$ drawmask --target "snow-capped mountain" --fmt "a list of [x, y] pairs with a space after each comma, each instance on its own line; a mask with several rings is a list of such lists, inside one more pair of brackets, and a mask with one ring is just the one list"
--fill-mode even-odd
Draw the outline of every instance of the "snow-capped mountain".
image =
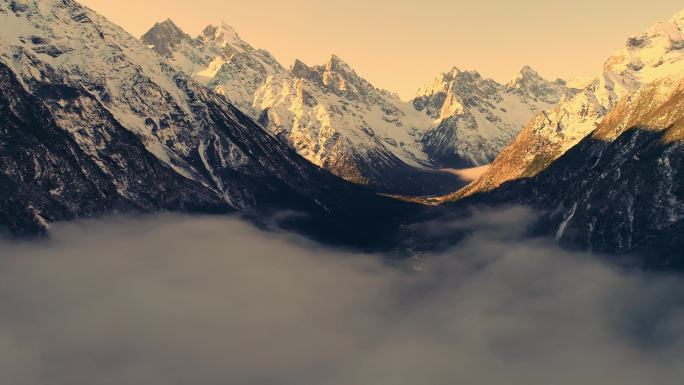
[[622, 98], [593, 132], [534, 177], [510, 182], [491, 192], [476, 195], [463, 201], [482, 203], [515, 202], [542, 209], [546, 213], [539, 225], [540, 231], [554, 235], [559, 242], [598, 252], [623, 254], [644, 252], [647, 258], [638, 262], [652, 268], [684, 269], [684, 136], [684, 74], [657, 80]]
[[515, 138], [528, 120], [536, 113], [554, 105], [564, 98], [572, 95], [575, 91], [566, 87], [563, 81], [550, 82], [545, 80], [531, 68], [527, 66], [522, 68], [518, 76], [506, 85], [500, 84], [491, 79], [483, 79], [479, 73], [472, 71], [462, 71], [457, 68], [442, 74], [420, 90], [413, 103], [417, 110], [422, 111], [434, 121], [433, 126], [427, 129], [421, 140], [428, 155], [442, 166], [456, 168], [486, 165], [491, 162], [502, 149]]
[[[463, 183], [451, 175], [431, 171], [431, 164], [422, 151], [416, 128], [404, 126], [404, 122], [421, 118], [410, 106], [388, 92], [377, 89], [360, 77], [342, 60], [333, 55], [327, 65], [310, 67], [298, 61], [289, 69], [282, 67], [267, 51], [255, 49], [239, 38], [238, 34], [225, 23], [206, 27], [200, 36], [191, 39], [171, 21], [167, 20], [157, 24], [141, 38], [143, 42], [196, 80], [223, 95], [311, 162], [353, 182], [370, 185], [380, 190], [407, 193], [424, 193], [434, 189], [445, 192]], [[403, 117], [413, 112], [413, 119]]]
[[[429, 120], [393, 94], [376, 88], [360, 76], [345, 62], [333, 55], [325, 65], [309, 66], [298, 60], [292, 67], [290, 75], [283, 78], [270, 77], [258, 91], [254, 100], [256, 109], [263, 111], [259, 121], [272, 132], [285, 140], [304, 157], [342, 177], [357, 183], [368, 184], [387, 191], [418, 193], [414, 188], [439, 189], [448, 188], [449, 183], [440, 188], [435, 185], [441, 183], [440, 174], [432, 172], [433, 163], [425, 154], [419, 141], [423, 127], [429, 124]], [[448, 175], [442, 173], [444, 180], [448, 180]], [[435, 181], [426, 185], [425, 179]]]
[[272, 75], [276, 76], [288, 72], [267, 51], [255, 49], [241, 39], [235, 30], [227, 24], [222, 22], [217, 25], [208, 25], [198, 37], [192, 38], [184, 32], [169, 19], [163, 22], [155, 24], [140, 40], [165, 58], [171, 63], [200, 83], [227, 97], [232, 103], [252, 117], [258, 117], [257, 112], [253, 110], [253, 99], [257, 89]]
[[168, 20], [157, 24], [142, 37], [143, 42], [197, 80], [224, 95], [311, 162], [353, 182], [369, 185], [381, 191], [407, 194], [436, 193], [450, 190], [463, 183], [452, 175], [436, 171], [444, 167], [477, 166], [491, 162], [499, 151], [515, 137], [526, 121], [540, 109], [549, 107], [571, 92], [560, 82], [547, 82], [527, 66], [518, 77], [507, 86], [483, 79], [477, 74], [457, 71], [442, 76], [420, 91], [420, 96], [408, 104], [390, 92], [378, 89], [360, 76], [340, 58], [333, 55], [325, 65], [309, 66], [298, 60], [289, 70], [282, 67], [268, 52], [255, 49], [241, 39], [226, 23], [207, 27], [201, 35], [193, 39]]
[[565, 100], [553, 108], [540, 113], [532, 119], [516, 139], [502, 151], [490, 168], [481, 178], [460, 191], [456, 196], [463, 196], [492, 189], [509, 180], [533, 176], [546, 168], [557, 158], [593, 131], [607, 114], [621, 98], [643, 85], [665, 76], [684, 73], [684, 10], [670, 20], [656, 24], [643, 33], [629, 38], [625, 47], [608, 58], [601, 73], [583, 90], [573, 97]]
[[403, 206], [344, 181], [309, 163], [218, 95], [189, 78], [139, 41], [101, 16], [71, 0], [16, 0], [0, 3], [0, 91], [0, 180], [0, 224], [16, 234], [44, 232], [50, 222], [116, 212], [171, 210], [210, 212], [237, 211], [257, 216], [280, 210], [298, 211], [307, 215], [288, 218], [288, 224], [300, 226], [321, 237], [332, 236], [338, 241], [348, 238], [361, 242], [373, 240], [373, 229], [392, 229], [393, 210], [400, 214]]

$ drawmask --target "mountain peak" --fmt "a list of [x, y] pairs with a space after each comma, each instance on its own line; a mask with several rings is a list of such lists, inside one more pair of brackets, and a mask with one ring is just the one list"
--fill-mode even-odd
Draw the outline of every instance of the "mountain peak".
[[225, 21], [221, 21], [218, 26], [219, 29], [228, 35], [238, 37], [237, 31], [230, 25], [226, 22]]
[[326, 65], [326, 69], [329, 71], [337, 71], [341, 69], [349, 69], [351, 68], [345, 61], [335, 54], [332, 54], [329, 60]]
[[330, 60], [328, 60], [328, 66], [334, 67], [337, 66], [344, 65], [348, 66], [346, 62], [340, 57], [334, 54], [330, 55]]
[[419, 89], [417, 95], [419, 97], [432, 97], [438, 94], [448, 92], [456, 88], [477, 88], [478, 83], [482, 82], [482, 76], [476, 71], [466, 71], [454, 66], [450, 70], [441, 73], [429, 83]]
[[519, 74], [524, 77], [536, 77], [541, 78], [541, 77], [538, 72], [528, 65], [525, 65], [520, 69]]
[[536, 100], [540, 100], [550, 104], [557, 103], [562, 96], [569, 95], [573, 92], [567, 88], [565, 81], [559, 79], [555, 81], [550, 81], [544, 78], [535, 70], [528, 65], [524, 65], [521, 69], [516, 77], [505, 86], [507, 90], [524, 97]]
[[309, 66], [297, 58], [291, 68], [291, 70], [297, 77], [304, 78], [310, 78], [312, 74], [318, 74], [317, 77], [321, 76], [325, 73], [339, 73], [343, 75], [349, 75], [358, 76], [346, 62], [338, 56], [334, 54], [332, 54], [328, 61], [322, 65]]
[[481, 75], [478, 71], [472, 70], [463, 70], [459, 68], [454, 66], [450, 71], [441, 75], [441, 82], [445, 83], [449, 83], [456, 82], [462, 84], [466, 84], [475, 83], [479, 82], [483, 80]]
[[324, 65], [318, 65], [311, 67], [297, 59], [291, 68], [291, 72], [298, 78], [308, 80], [321, 86], [327, 90], [337, 95], [352, 99], [368, 102], [380, 93], [390, 93], [376, 89], [373, 85], [359, 75], [344, 61], [334, 53]]
[[678, 73], [684, 68], [682, 62], [684, 58], [684, 11], [680, 11], [668, 21], [659, 21], [645, 31], [628, 38], [624, 47], [609, 57], [604, 64], [604, 71], [620, 76], [623, 81], [621, 85], [626, 86], [625, 90], [617, 90], [621, 93], [635, 89], [641, 84], [645, 84], [674, 72]]
[[302, 61], [297, 58], [294, 63], [290, 69], [294, 76], [301, 79], [306, 79], [317, 83], [320, 79], [320, 74], [316, 72], [313, 68], [310, 67]]
[[684, 22], [684, 9], [682, 9], [682, 10], [675, 14], [672, 19], [674, 21]]
[[171, 18], [168, 18], [161, 22], [157, 22], [155, 25], [171, 28], [176, 28], [174, 29], [180, 30], [180, 28], [175, 24]]
[[191, 38], [183, 31], [169, 18], [161, 22], [157, 22], [154, 26], [141, 37], [142, 42], [154, 50], [162, 56], [166, 57], [170, 57], [172, 54], [173, 47], [185, 39]]
[[212, 41], [218, 45], [222, 46], [236, 44], [242, 41], [239, 36], [236, 30], [227, 23], [222, 21], [216, 25], [211, 24], [204, 28], [201, 35], [205, 40]]
[[178, 27], [172, 19], [168, 18], [160, 22], [156, 22], [154, 26], [147, 32], [143, 36], [151, 34], [168, 33], [172, 35], [186, 35], [183, 30]]
[[[367, 81], [360, 77], [352, 67], [337, 55], [332, 54], [330, 59], [322, 69], [321, 67], [323, 78], [338, 77], [345, 83], [353, 83], [360, 87], [368, 87], [373, 88]], [[344, 88], [344, 84], [340, 85]]]
[[529, 65], [524, 65], [519, 71], [515, 78], [508, 83], [507, 86], [509, 88], [524, 88], [541, 83], [549, 82], [544, 78], [535, 70]]
[[456, 66], [453, 66], [450, 70], [442, 74], [445, 77], [453, 78], [462, 73], [466, 72], [468, 71], [465, 71]]

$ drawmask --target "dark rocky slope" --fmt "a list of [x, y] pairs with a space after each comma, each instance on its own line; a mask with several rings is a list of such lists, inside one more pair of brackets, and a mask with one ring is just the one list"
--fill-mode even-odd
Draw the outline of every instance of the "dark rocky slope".
[[554, 235], [561, 244], [602, 253], [622, 255], [627, 259], [634, 255], [647, 257], [636, 261], [647, 267], [684, 270], [684, 79], [666, 78], [645, 86], [622, 100], [594, 132], [568, 151], [535, 177], [508, 183], [495, 190], [459, 201], [455, 205], [519, 203], [543, 210], [544, 214], [537, 227], [538, 232]]

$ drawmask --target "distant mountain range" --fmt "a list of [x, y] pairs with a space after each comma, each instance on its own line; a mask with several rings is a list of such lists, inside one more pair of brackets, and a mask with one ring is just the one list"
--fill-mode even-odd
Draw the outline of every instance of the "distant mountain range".
[[517, 78], [504, 86], [490, 79], [483, 79], [477, 72], [464, 72], [455, 68], [421, 89], [413, 102], [404, 102], [390, 92], [378, 89], [361, 77], [343, 60], [333, 55], [325, 65], [309, 66], [298, 60], [288, 69], [284, 68], [267, 51], [254, 49], [225, 23], [207, 26], [199, 36], [192, 38], [168, 19], [153, 26], [140, 40], [198, 81], [226, 97], [311, 162], [353, 182], [368, 185], [382, 192], [413, 194], [431, 194], [452, 191], [464, 184], [452, 175], [436, 171], [442, 168], [466, 168], [490, 163], [502, 148], [509, 143], [535, 113], [551, 106], [577, 91], [567, 88], [562, 81], [550, 82], [543, 79], [529, 67], [525, 67]]

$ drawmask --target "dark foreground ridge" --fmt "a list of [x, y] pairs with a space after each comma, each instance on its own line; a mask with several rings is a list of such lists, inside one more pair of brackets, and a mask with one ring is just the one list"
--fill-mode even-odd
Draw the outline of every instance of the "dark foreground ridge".
[[632, 127], [613, 141], [598, 140], [589, 136], [562, 156], [547, 169], [535, 177], [506, 183], [494, 191], [479, 194], [451, 204], [452, 208], [476, 205], [521, 204], [540, 210], [544, 213], [534, 229], [536, 233], [554, 236], [559, 243], [568, 247], [615, 255], [627, 262], [636, 256], [639, 264], [646, 268], [684, 270], [684, 184], [684, 145], [681, 141], [666, 142], [667, 130], [659, 132]]

